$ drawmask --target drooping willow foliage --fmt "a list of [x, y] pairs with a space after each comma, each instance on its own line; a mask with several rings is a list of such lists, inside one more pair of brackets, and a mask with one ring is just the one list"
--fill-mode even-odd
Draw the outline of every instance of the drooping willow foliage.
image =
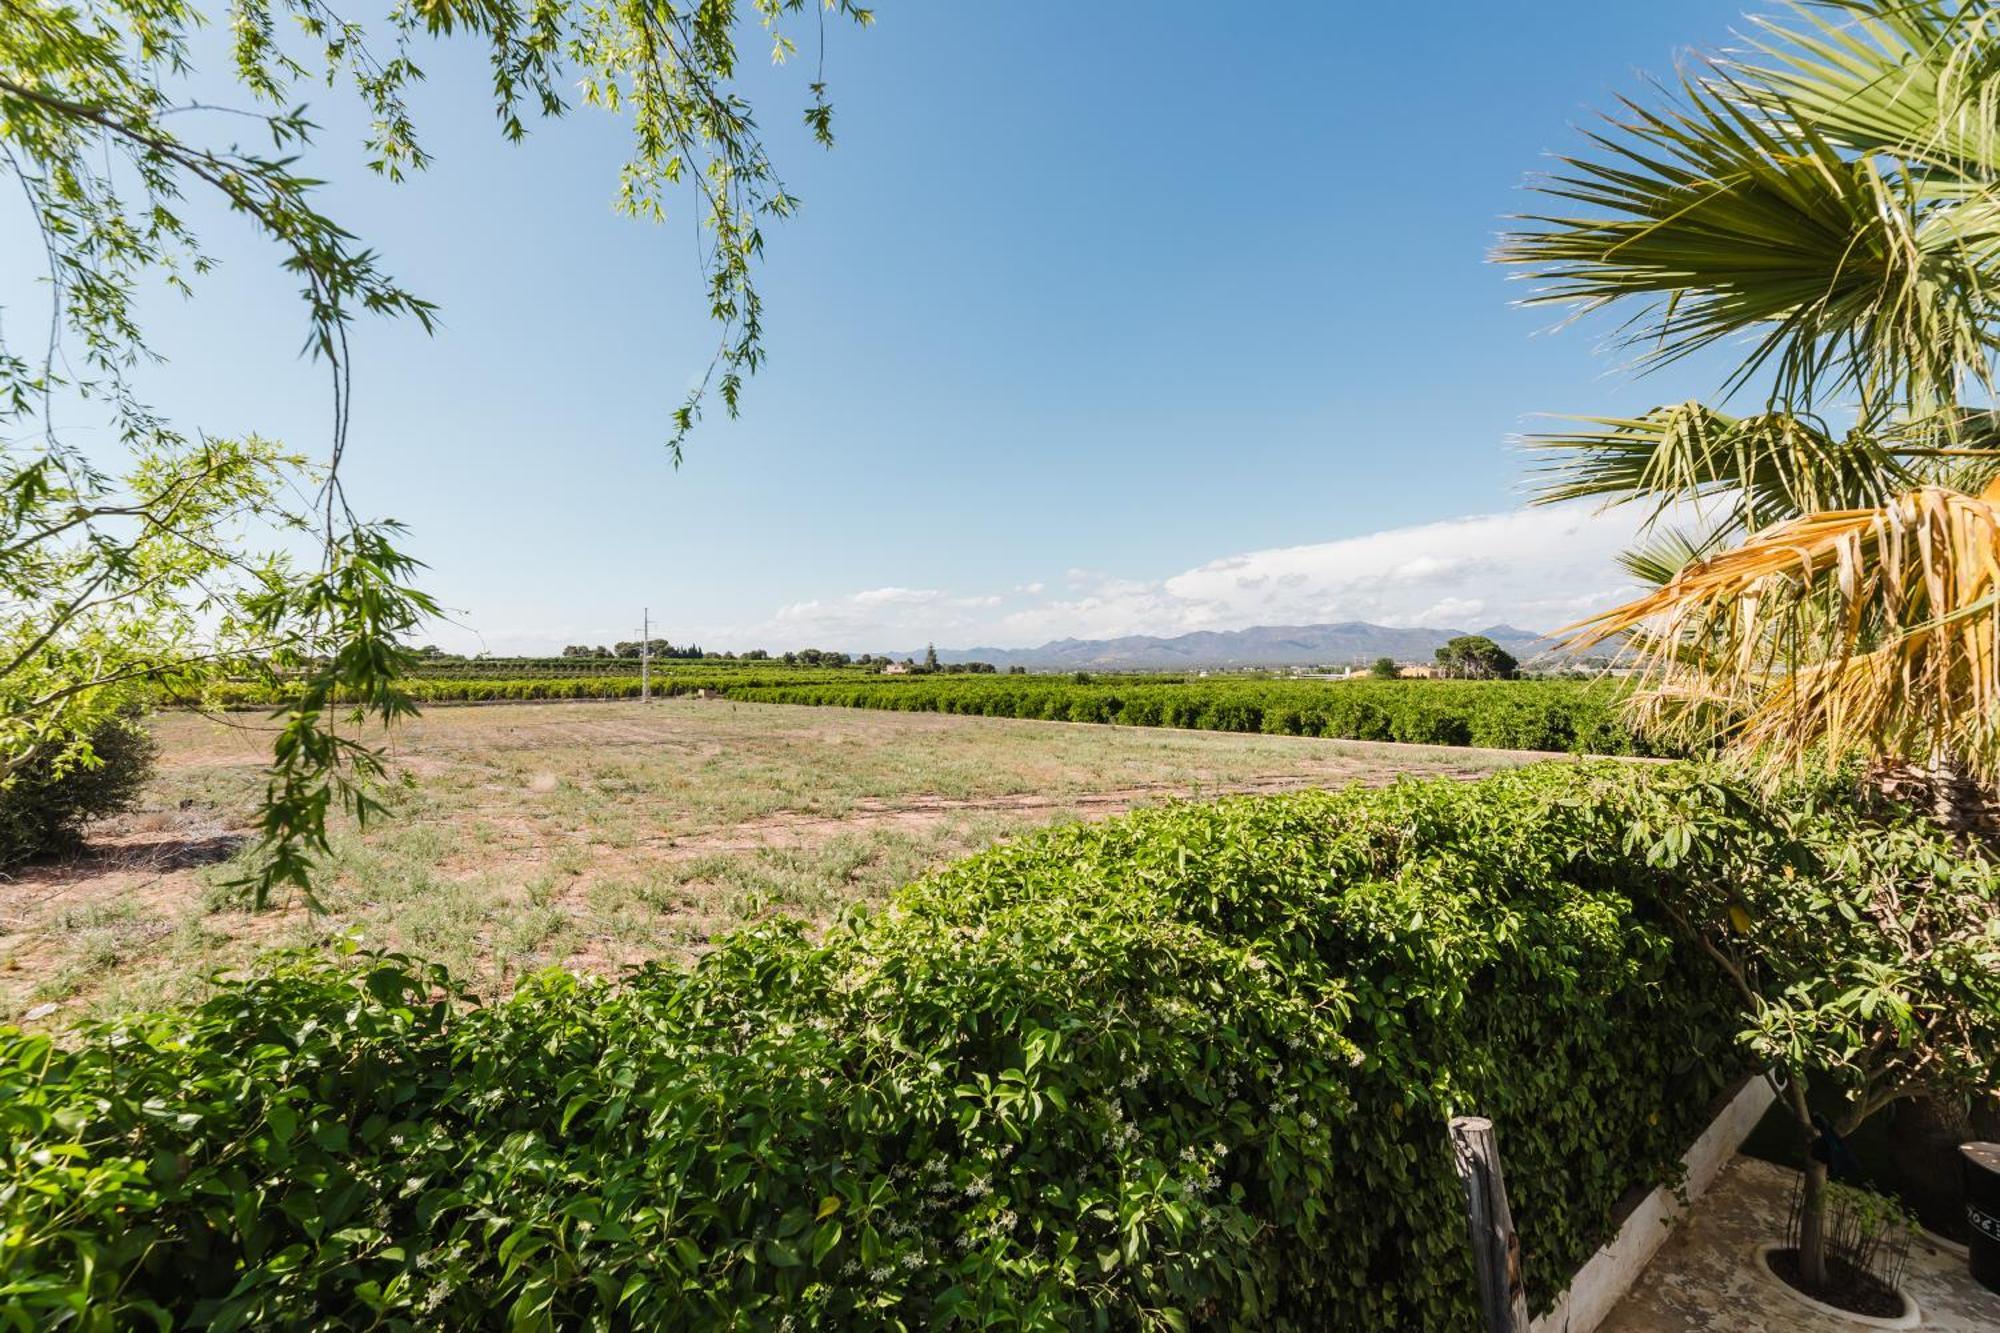
[[[309, 165], [317, 132], [304, 103], [331, 90], [357, 98], [369, 121], [364, 147], [372, 170], [397, 181], [430, 162], [407, 98], [434, 42], [473, 41], [491, 62], [492, 112], [509, 140], [579, 104], [617, 114], [632, 127], [617, 207], [647, 221], [684, 206], [702, 217], [707, 307], [720, 339], [706, 377], [670, 414], [667, 442], [676, 459], [711, 393], [732, 413], [763, 355], [763, 315], [755, 277], [766, 222], [795, 211], [738, 84], [739, 44], [749, 36], [779, 60], [822, 52], [827, 21], [870, 22], [854, 0], [692, 0], [401, 0], [378, 19], [353, 19], [316, 0], [236, 0], [224, 10], [191, 0], [0, 0], [0, 183], [41, 244], [5, 260], [47, 284], [49, 316], [0, 324], [0, 784], [24, 764], [96, 765], [87, 736], [141, 684], [195, 692], [204, 679], [267, 669], [307, 683], [285, 712], [264, 810], [265, 853], [250, 887], [260, 901], [281, 883], [304, 888], [329, 808], [368, 814], [376, 754], [335, 716], [392, 720], [414, 706], [397, 682], [409, 660], [401, 638], [438, 609], [411, 581], [417, 568], [394, 525], [366, 520], [353, 510], [339, 478], [353, 392], [348, 341], [361, 314], [433, 324], [437, 311], [328, 211]], [[212, 259], [190, 217], [215, 200], [250, 223], [301, 296], [305, 349], [328, 373], [330, 424], [325, 441], [221, 440], [159, 417], [140, 397], [133, 372], [161, 357], [142, 319], [141, 296], [161, 286], [198, 298]], [[198, 30], [225, 26], [235, 105], [195, 100], [196, 61]], [[806, 78], [804, 124], [823, 145], [833, 140], [824, 76]], [[312, 534], [320, 557], [300, 562], [263, 549], [287, 529]], [[108, 428], [121, 459], [71, 439]]]

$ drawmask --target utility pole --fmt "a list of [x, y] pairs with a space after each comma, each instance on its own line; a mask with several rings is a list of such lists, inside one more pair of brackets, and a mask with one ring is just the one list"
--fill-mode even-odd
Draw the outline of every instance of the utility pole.
[[641, 666], [642, 670], [642, 703], [650, 700], [649, 666], [650, 662], [650, 631], [649, 608], [642, 608]]

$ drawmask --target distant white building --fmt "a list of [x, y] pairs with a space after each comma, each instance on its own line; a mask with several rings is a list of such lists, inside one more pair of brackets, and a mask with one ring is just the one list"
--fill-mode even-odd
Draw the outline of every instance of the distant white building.
[[891, 661], [881, 669], [881, 674], [890, 675], [899, 675], [910, 674], [910, 664]]

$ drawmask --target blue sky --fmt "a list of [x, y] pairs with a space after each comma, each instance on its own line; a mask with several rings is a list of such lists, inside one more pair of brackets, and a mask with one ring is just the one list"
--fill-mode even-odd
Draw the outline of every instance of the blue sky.
[[[631, 636], [643, 604], [668, 636], [716, 647], [895, 649], [1342, 619], [1547, 627], [1618, 593], [1610, 558], [1630, 526], [1580, 513], [1518, 513], [1523, 459], [1505, 443], [1543, 411], [1621, 411], [1707, 391], [1706, 374], [1629, 380], [1586, 329], [1550, 333], [1551, 315], [1509, 306], [1520, 289], [1484, 260], [1504, 214], [1525, 205], [1519, 184], [1616, 95], [1739, 27], [1744, 0], [1255, 6], [1020, 3], [1006, 6], [882, 1], [871, 32], [832, 28], [827, 64], [840, 144], [822, 153], [796, 127], [810, 65], [750, 77], [781, 172], [806, 207], [772, 234], [764, 284], [771, 356], [734, 423], [713, 412], [676, 472], [663, 448], [668, 416], [711, 348], [686, 211], [659, 229], [615, 217], [609, 207], [625, 126], [584, 111], [512, 148], [494, 134], [471, 53], [436, 52], [419, 106], [437, 166], [396, 190], [370, 180], [338, 152], [320, 162], [334, 210], [445, 316], [439, 337], [379, 324], [357, 330], [357, 402], [347, 477], [357, 507], [406, 522], [433, 591], [462, 616], [435, 636], [450, 647], [513, 653]], [[231, 222], [216, 223], [222, 268], [193, 303], [157, 302], [156, 341], [173, 358], [147, 388], [180, 421], [218, 432], [257, 430], [321, 448], [327, 408], [320, 372], [293, 357], [303, 328], [290, 284]], [[0, 290], [10, 331], [34, 323], [33, 301], [15, 265]], [[0, 249], [25, 254], [24, 219], [0, 207]], [[329, 139], [353, 127], [328, 101]]]

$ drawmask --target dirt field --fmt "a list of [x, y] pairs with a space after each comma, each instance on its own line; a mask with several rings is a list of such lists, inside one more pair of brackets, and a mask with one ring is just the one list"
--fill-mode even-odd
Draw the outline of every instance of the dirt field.
[[159, 718], [160, 768], [142, 809], [100, 829], [89, 854], [0, 880], [0, 1020], [46, 1025], [200, 994], [212, 970], [239, 967], [264, 948], [318, 943], [341, 932], [441, 960], [486, 993], [502, 990], [523, 972], [555, 964], [604, 971], [651, 957], [693, 958], [714, 935], [775, 912], [826, 921], [850, 904], [870, 904], [931, 867], [1035, 827], [1177, 798], [1387, 781], [1401, 773], [1472, 775], [1523, 761], [1524, 755], [1308, 739], [685, 700], [435, 709], [397, 734], [391, 750], [404, 777], [395, 818], [364, 833], [343, 826], [320, 890], [323, 914], [294, 903], [251, 915], [223, 887], [257, 792], [267, 738], [255, 714], [234, 725], [182, 714]]

